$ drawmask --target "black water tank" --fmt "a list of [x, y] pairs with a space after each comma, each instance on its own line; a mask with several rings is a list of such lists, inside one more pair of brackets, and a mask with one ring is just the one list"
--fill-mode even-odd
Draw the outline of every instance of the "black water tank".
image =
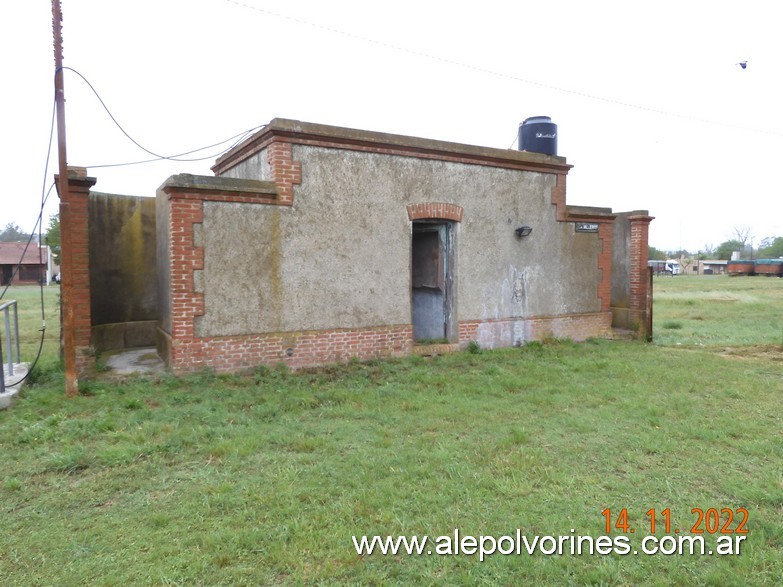
[[557, 125], [552, 122], [550, 117], [546, 116], [534, 116], [526, 119], [519, 127], [518, 145], [520, 150], [545, 154], [548, 155], [557, 155]]

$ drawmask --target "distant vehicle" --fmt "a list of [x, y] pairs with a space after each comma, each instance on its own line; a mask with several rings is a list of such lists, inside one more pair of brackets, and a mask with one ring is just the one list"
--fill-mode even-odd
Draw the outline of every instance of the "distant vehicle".
[[681, 267], [678, 261], [673, 259], [669, 259], [667, 260], [649, 260], [647, 265], [653, 268], [655, 275], [669, 275], [673, 276], [681, 274]]

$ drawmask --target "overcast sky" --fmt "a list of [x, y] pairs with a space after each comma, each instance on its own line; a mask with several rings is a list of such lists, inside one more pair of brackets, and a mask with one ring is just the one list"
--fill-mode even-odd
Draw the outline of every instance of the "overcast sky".
[[[548, 114], [559, 127], [559, 153], [575, 167], [569, 172], [567, 194], [569, 204], [607, 206], [617, 211], [648, 209], [654, 217], [649, 242], [657, 248], [698, 250], [731, 238], [735, 227], [749, 226], [756, 242], [766, 236], [783, 236], [783, 195], [778, 175], [783, 153], [782, 9], [773, 1], [531, 1], [485, 0], [481, 2], [405, 0], [384, 3], [353, 0], [135, 0], [129, 3], [106, 0], [62, 0], [65, 65], [87, 77], [126, 132], [152, 153], [172, 155], [215, 143], [279, 117], [500, 148], [515, 147], [518, 124], [527, 117]], [[31, 231], [39, 210], [42, 185], [48, 188], [57, 169], [56, 138], [48, 175], [44, 176], [53, 102], [53, 58], [50, 1], [26, 0], [5, 11], [0, 28], [3, 80], [0, 96], [1, 159], [6, 177], [0, 195], [0, 227], [12, 221]], [[69, 165], [94, 166], [150, 159], [118, 130], [88, 86], [74, 72], [66, 71], [65, 84]], [[211, 157], [203, 162], [179, 163], [167, 160], [135, 166], [90, 169], [99, 191], [150, 196], [168, 176], [178, 173], [206, 174], [224, 144], [197, 154]], [[45, 206], [45, 220], [58, 209], [54, 191]]]

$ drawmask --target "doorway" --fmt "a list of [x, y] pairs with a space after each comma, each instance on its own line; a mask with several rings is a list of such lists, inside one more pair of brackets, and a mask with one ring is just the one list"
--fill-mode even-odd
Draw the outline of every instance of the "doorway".
[[447, 221], [414, 221], [412, 235], [411, 279], [412, 289], [411, 293], [413, 332], [414, 342], [447, 342], [452, 340], [455, 332], [453, 324], [453, 245], [452, 224]]

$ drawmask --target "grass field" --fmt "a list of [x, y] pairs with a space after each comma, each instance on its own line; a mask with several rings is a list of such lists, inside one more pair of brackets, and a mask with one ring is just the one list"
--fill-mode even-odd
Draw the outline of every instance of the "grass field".
[[[82, 382], [83, 396], [65, 401], [61, 375], [50, 365], [11, 410], [0, 412], [0, 582], [4, 585], [383, 585], [778, 585], [783, 583], [783, 339], [781, 328], [782, 279], [676, 278], [656, 279], [656, 344], [610, 341], [532, 343], [518, 349], [357, 364], [292, 373], [282, 369], [260, 369], [248, 376], [216, 376], [206, 372], [192, 377]], [[478, 555], [357, 555], [351, 537], [365, 535], [476, 535], [583, 536], [606, 535], [605, 509], [611, 509], [611, 537], [625, 536], [637, 554], [581, 555], [564, 554]], [[665, 508], [670, 510], [670, 534], [712, 529], [691, 510], [730, 509], [736, 516], [726, 530], [737, 529], [744, 507], [749, 514], [740, 555], [643, 555], [640, 541], [650, 530], [649, 509], [656, 509], [656, 536], [665, 536]], [[624, 507], [628, 514], [628, 534], [614, 525]], [[719, 534], [704, 532], [707, 547], [715, 548]]]
[[[42, 366], [48, 369], [52, 369], [58, 360], [59, 352], [60, 317], [59, 306], [59, 286], [48, 286], [43, 288], [44, 312], [42, 316], [41, 307], [41, 289], [36, 286], [9, 287], [1, 303], [16, 299], [20, 334], [20, 351], [23, 361], [30, 362], [35, 358], [41, 343], [43, 325], [46, 325], [42, 350]], [[5, 338], [3, 338], [3, 352], [6, 353]], [[3, 326], [3, 336], [5, 332]]]
[[771, 277], [679, 276], [654, 278], [654, 339], [656, 344], [701, 347], [733, 346], [742, 347], [783, 344], [783, 279]]

